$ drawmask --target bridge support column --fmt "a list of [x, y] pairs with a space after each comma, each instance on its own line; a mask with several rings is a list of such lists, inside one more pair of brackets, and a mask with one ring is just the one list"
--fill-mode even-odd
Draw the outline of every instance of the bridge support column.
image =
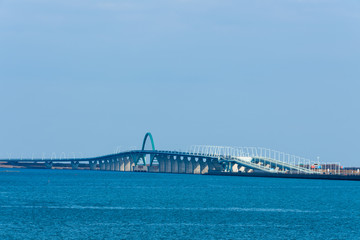
[[97, 161], [89, 161], [89, 166], [90, 170], [97, 170]]
[[186, 168], [185, 163], [186, 165], [185, 158], [181, 159], [183, 160], [179, 159], [178, 164], [179, 171], [177, 172], [182, 173], [186, 173]]
[[220, 173], [223, 169], [222, 165], [220, 164], [219, 164], [218, 160], [213, 160], [209, 166], [210, 170], [215, 171], [219, 171]]
[[237, 163], [232, 163], [231, 166], [231, 172], [237, 173], [239, 168], [239, 167]]
[[71, 161], [71, 165], [73, 170], [77, 170], [79, 165], [79, 161]]
[[133, 172], [134, 170], [135, 164], [134, 160], [130, 158], [130, 171]]
[[110, 170], [113, 171], [115, 170], [115, 161], [116, 160], [113, 159], [109, 160], [110, 164]]
[[99, 160], [99, 164], [100, 170], [105, 171], [106, 169], [106, 167], [105, 160]]
[[119, 171], [125, 171], [124, 166], [124, 158], [120, 158], [119, 161], [119, 166], [120, 164], [119, 168]]
[[204, 162], [201, 160], [200, 161], [200, 173], [203, 174], [207, 174], [209, 171], [209, 166], [207, 162], [208, 161]]
[[171, 172], [172, 168], [172, 163], [171, 158], [170, 160], [167, 156], [166, 158], [165, 161], [165, 168], [166, 168], [165, 172], [167, 173], [171, 173], [172, 171]]
[[224, 167], [224, 171], [226, 172], [230, 172], [231, 170], [231, 165], [230, 167], [231, 163], [227, 162], [226, 162]]
[[[158, 156], [154, 158], [153, 161], [152, 165], [150, 167], [149, 165], [148, 172], [155, 172], [159, 173], [160, 171], [160, 163], [159, 158]], [[154, 164], [154, 160], [156, 160], [158, 164]]]
[[110, 171], [110, 160], [105, 160], [105, 169], [106, 171]]
[[242, 165], [239, 169], [239, 172], [246, 172], [246, 168], [243, 166]]
[[171, 161], [171, 173], [179, 173], [179, 166], [178, 168], [179, 164], [179, 160], [177, 159], [172, 159], [174, 158], [170, 159]]
[[45, 163], [45, 167], [48, 169], [52, 169], [53, 163], [52, 161], [46, 161]]
[[166, 172], [166, 166], [165, 159], [159, 156], [158, 158], [157, 156], [157, 158], [159, 165], [159, 172], [162, 173]]
[[120, 163], [119, 159], [115, 159], [114, 162], [115, 160], [115, 166], [114, 170], [116, 171], [120, 171]]
[[190, 160], [186, 159], [185, 162], [185, 171], [187, 174], [191, 174], [195, 173], [193, 171], [193, 161], [191, 158]]
[[200, 161], [199, 163], [200, 159], [199, 158], [197, 162], [195, 159], [192, 163], [193, 165], [193, 174], [198, 174], [202, 173], [200, 171]]
[[130, 160], [126, 158], [124, 160], [124, 171], [129, 172], [130, 170]]
[[221, 167], [220, 164], [218, 164], [217, 160], [212, 159], [211, 161], [208, 161], [209, 171], [221, 171]]

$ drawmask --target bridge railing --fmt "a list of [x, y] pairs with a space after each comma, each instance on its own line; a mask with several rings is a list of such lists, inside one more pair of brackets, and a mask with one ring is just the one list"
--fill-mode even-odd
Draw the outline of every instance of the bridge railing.
[[[225, 158], [229, 159], [231, 158], [238, 159], [242, 157], [250, 157], [256, 159], [260, 159], [284, 166], [300, 172], [311, 173], [315, 173], [323, 171], [320, 166], [329, 166], [329, 164], [311, 160], [306, 158], [267, 148], [257, 147], [235, 147], [219, 146], [199, 145], [195, 145], [190, 148], [189, 152], [194, 154], [203, 155], [220, 158]], [[333, 171], [334, 174], [340, 173], [340, 164], [339, 162], [338, 168]]]

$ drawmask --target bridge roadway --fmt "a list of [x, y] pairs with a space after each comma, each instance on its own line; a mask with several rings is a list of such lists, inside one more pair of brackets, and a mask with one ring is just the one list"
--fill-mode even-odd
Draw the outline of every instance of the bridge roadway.
[[[318, 174], [310, 168], [310, 164], [307, 168], [300, 165], [292, 164], [274, 158], [258, 156], [236, 156], [222, 153], [206, 152], [190, 152], [168, 151], [155, 150], [154, 142], [151, 133], [147, 133], [143, 141], [142, 149], [122, 152], [103, 156], [87, 158], [71, 158], [49, 159], [2, 159], [0, 162], [5, 162], [9, 164], [34, 163], [39, 164], [44, 163], [46, 167], [50, 169], [57, 163], [64, 163], [71, 164], [72, 169], [78, 169], [80, 164], [87, 164], [90, 170], [117, 171], [141, 171], [167, 173], [206, 174], [210, 171], [221, 172], [238, 172], [249, 173], [254, 172], [277, 173], [290, 173], [313, 174]], [[148, 138], [151, 140], [152, 150], [145, 150], [145, 145]]]

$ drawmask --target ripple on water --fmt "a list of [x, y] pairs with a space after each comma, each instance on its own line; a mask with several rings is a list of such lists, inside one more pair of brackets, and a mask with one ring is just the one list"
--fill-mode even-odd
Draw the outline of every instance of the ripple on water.
[[0, 186], [0, 239], [208, 239], [360, 239], [360, 182], [354, 182], [232, 177], [159, 174], [75, 171], [41, 170], [22, 170], [16, 174], [0, 174], [0, 183], [7, 183]]

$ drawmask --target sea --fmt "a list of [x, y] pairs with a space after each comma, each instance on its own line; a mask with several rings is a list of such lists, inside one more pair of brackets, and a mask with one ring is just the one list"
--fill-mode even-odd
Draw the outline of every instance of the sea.
[[176, 239], [297, 239], [360, 239], [360, 182], [350, 181], [325, 180], [287, 179], [179, 174], [96, 171], [79, 170], [9, 169], [0, 169], [0, 239]]

